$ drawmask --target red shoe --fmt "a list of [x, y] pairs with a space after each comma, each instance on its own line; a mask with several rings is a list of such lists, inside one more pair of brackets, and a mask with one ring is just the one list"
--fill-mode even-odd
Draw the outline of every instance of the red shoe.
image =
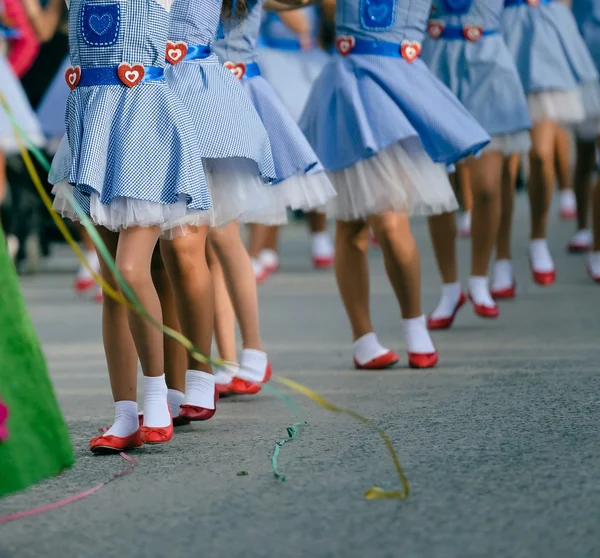
[[565, 209], [560, 209], [559, 215], [562, 220], [571, 221], [576, 219], [577, 217], [577, 210], [574, 208], [563, 208]]
[[95, 284], [95, 280], [92, 278], [82, 278], [76, 277], [74, 284], [74, 288], [76, 292], [80, 294], [86, 292], [92, 288]]
[[205, 421], [210, 419], [216, 414], [217, 402], [219, 398], [219, 393], [215, 386], [214, 405], [214, 409], [208, 409], [192, 405], [187, 405], [185, 404], [180, 406], [180, 412], [179, 417], [187, 419], [190, 421]]
[[261, 268], [263, 269], [256, 275], [256, 281], [258, 285], [260, 285], [264, 283], [268, 278], [270, 274], [265, 268]]
[[90, 440], [90, 450], [94, 453], [117, 453], [141, 447], [143, 445], [143, 441], [140, 428], [136, 432], [129, 436], [121, 437], [111, 435], [107, 436], [99, 436], [95, 437]]
[[328, 269], [332, 267], [334, 262], [334, 256], [312, 256], [313, 267], [316, 269]]
[[219, 397], [225, 397], [232, 394], [232, 382], [227, 383], [229, 384], [223, 384], [217, 383], [215, 384], [215, 388], [219, 395]]
[[567, 245], [567, 249], [569, 253], [573, 253], [575, 254], [588, 252], [591, 248], [592, 243], [591, 238], [579, 237], [577, 233]]
[[499, 315], [499, 308], [496, 304], [494, 307], [490, 307], [480, 304], [475, 303], [471, 295], [469, 293], [469, 300], [472, 302], [475, 314], [480, 317], [487, 318], [497, 318]]
[[535, 283], [541, 286], [550, 286], [555, 282], [556, 278], [556, 270], [548, 271], [544, 272], [540, 271], [536, 271], [536, 270], [532, 268], [532, 276]]
[[361, 370], [380, 370], [388, 368], [394, 365], [399, 361], [399, 357], [394, 351], [389, 351], [382, 355], [371, 360], [364, 364], [360, 364], [354, 357], [354, 365], [356, 369]]
[[140, 428], [141, 436], [143, 442], [150, 445], [166, 443], [172, 439], [173, 435], [173, 422], [168, 427], [153, 427], [143, 426]]
[[512, 286], [505, 288], [501, 289], [491, 290], [491, 296], [496, 300], [501, 300], [514, 299], [516, 296], [516, 282], [513, 281]]
[[428, 329], [433, 330], [443, 329], [447, 329], [451, 327], [458, 312], [462, 306], [466, 303], [467, 299], [465, 293], [461, 292], [458, 302], [456, 306], [452, 315], [448, 317], [436, 318], [428, 317], [427, 324]]
[[270, 379], [272, 374], [272, 368], [270, 363], [268, 361], [263, 380], [259, 383], [246, 380], [238, 376], [235, 375], [230, 385], [231, 387], [231, 392], [235, 394], [240, 394], [249, 395], [258, 393], [261, 389], [261, 384], [267, 383]]
[[408, 360], [410, 368], [417, 369], [433, 368], [438, 362], [439, 358], [437, 350], [435, 352], [431, 353], [424, 354], [420, 353], [408, 353]]
[[[179, 416], [175, 417], [174, 416], [172, 420], [173, 422], [173, 426], [176, 427], [189, 425], [191, 421], [189, 419]], [[143, 425], [143, 413], [139, 413], [138, 416], [139, 423], [140, 429]]]

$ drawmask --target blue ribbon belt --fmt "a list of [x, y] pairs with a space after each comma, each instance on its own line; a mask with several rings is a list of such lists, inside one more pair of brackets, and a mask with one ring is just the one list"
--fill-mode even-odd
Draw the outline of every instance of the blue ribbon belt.
[[193, 60], [204, 59], [210, 56], [211, 52], [210, 46], [206, 45], [188, 45], [187, 49], [187, 53], [184, 60]]
[[[80, 80], [78, 84], [79, 87], [103, 85], [124, 85], [117, 75], [118, 66], [112, 66], [108, 67], [94, 67], [82, 69]], [[145, 74], [141, 82], [164, 80], [164, 70], [162, 67], [150, 66], [144, 66]]]
[[299, 41], [295, 39], [276, 38], [274, 37], [263, 36], [262, 41], [265, 46], [275, 49], [289, 51], [301, 51], [301, 46]]
[[[464, 34], [464, 28], [461, 26], [445, 26], [443, 31], [439, 38], [450, 40], [467, 40]], [[489, 30], [483, 30], [481, 36], [482, 37], [494, 35], [498, 33], [499, 30], [491, 29]]]
[[401, 58], [401, 53], [400, 51], [401, 45], [397, 43], [382, 41], [376, 41], [361, 39], [355, 39], [355, 43], [350, 53], [351, 54], [374, 55]]
[[260, 69], [257, 63], [253, 61], [253, 63], [246, 64], [246, 70], [244, 75], [242, 79], [243, 80], [249, 79], [253, 77], [260, 76], [261, 74]]
[[[504, 2], [505, 7], [517, 6], [522, 5], [527, 5], [529, 4], [527, 0], [505, 0], [505, 4]], [[540, 0], [540, 4], [548, 4], [553, 0]]]

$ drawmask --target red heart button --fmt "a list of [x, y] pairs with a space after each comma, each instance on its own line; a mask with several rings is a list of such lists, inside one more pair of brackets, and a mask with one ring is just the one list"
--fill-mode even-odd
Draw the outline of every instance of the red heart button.
[[131, 65], [123, 61], [118, 67], [118, 76], [121, 81], [128, 87], [133, 87], [139, 83], [143, 79], [145, 72], [144, 66], [141, 64], [137, 64]]
[[540, 0], [527, 0], [527, 4], [532, 7], [539, 7], [540, 3]]
[[483, 32], [483, 28], [479, 26], [468, 25], [463, 28], [463, 35], [468, 41], [473, 42], [477, 42], [482, 36]]
[[428, 33], [431, 38], [435, 39], [439, 39], [443, 33], [445, 26], [443, 22], [433, 21], [428, 23]]
[[336, 41], [336, 45], [338, 50], [343, 56], [347, 56], [351, 52], [355, 45], [355, 38], [352, 36], [339, 36]]
[[224, 67], [231, 71], [238, 80], [242, 80], [243, 76], [245, 75], [246, 69], [246, 65], [243, 63], [234, 63], [230, 61], [224, 62]]
[[77, 87], [81, 77], [81, 70], [79, 66], [73, 66], [75, 67], [70, 67], [66, 70], [65, 75], [65, 80], [70, 89], [73, 90]]
[[411, 41], [405, 40], [401, 42], [401, 47], [400, 51], [401, 55], [407, 62], [411, 63], [420, 56], [421, 50], [421, 44], [416, 41]]
[[166, 61], [173, 65], [175, 65], [183, 60], [187, 54], [188, 48], [186, 43], [182, 41], [178, 42], [174, 42], [168, 41], [166, 45], [166, 52], [165, 57]]

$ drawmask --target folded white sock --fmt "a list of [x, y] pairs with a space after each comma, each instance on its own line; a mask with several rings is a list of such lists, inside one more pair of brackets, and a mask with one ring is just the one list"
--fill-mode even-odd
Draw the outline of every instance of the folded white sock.
[[471, 211], [466, 211], [461, 214], [460, 220], [459, 229], [462, 234], [466, 234], [470, 233], [471, 229], [472, 216]]
[[251, 261], [254, 273], [257, 278], [261, 276], [264, 272], [264, 267], [260, 260], [256, 258], [251, 258]]
[[239, 369], [237, 376], [248, 381], [259, 382], [263, 382], [264, 380], [268, 364], [268, 358], [265, 352], [253, 349], [243, 349], [242, 352]]
[[278, 256], [277, 252], [271, 249], [263, 249], [259, 254], [258, 260], [260, 264], [263, 268], [274, 269], [278, 268], [280, 263], [279, 254]]
[[138, 405], [136, 401], [118, 401], [114, 403], [115, 409], [115, 419], [112, 425], [103, 435], [108, 436], [113, 435], [119, 437], [126, 437], [135, 433], [139, 428], [138, 409]]
[[429, 332], [427, 328], [425, 316], [423, 315], [416, 318], [402, 320], [405, 337], [409, 353], [426, 354], [434, 353], [436, 349], [434, 345]]
[[184, 398], [184, 393], [180, 391], [173, 389], [168, 389], [167, 399], [172, 418], [173, 417], [179, 417], [180, 407], [183, 402]]
[[353, 354], [354, 358], [360, 365], [364, 365], [376, 358], [380, 357], [389, 352], [389, 349], [386, 348], [379, 343], [377, 336], [373, 331], [364, 335], [357, 339], [353, 344]]
[[186, 373], [186, 378], [185, 382], [186, 390], [183, 404], [190, 405], [207, 409], [214, 409], [215, 387], [215, 378], [213, 374], [200, 371], [188, 370]]
[[489, 286], [489, 281], [487, 276], [470, 276], [468, 281], [469, 289], [469, 293], [474, 303], [478, 305], [482, 305], [489, 308], [493, 308], [497, 306], [490, 293]]
[[495, 290], [500, 290], [512, 287], [514, 283], [512, 261], [508, 259], [498, 260], [494, 263], [492, 289]]
[[600, 251], [596, 252], [590, 252], [588, 258], [588, 263], [592, 274], [595, 278], [600, 277]]
[[529, 252], [533, 269], [539, 272], [549, 272], [554, 270], [554, 263], [550, 253], [546, 239], [536, 239], [530, 241]]
[[572, 211], [576, 209], [576, 199], [573, 190], [569, 189], [565, 190], [561, 190], [559, 194], [559, 204], [561, 210], [565, 210]]
[[157, 377], [152, 377], [144, 376], [144, 426], [153, 427], [165, 427], [171, 424], [172, 418], [167, 399], [168, 391], [164, 374]]
[[313, 257], [324, 258], [328, 257], [332, 257], [334, 253], [334, 249], [331, 238], [328, 231], [321, 231], [323, 232], [312, 233], [312, 253]]
[[221, 366], [215, 366], [214, 369], [215, 384], [228, 385], [232, 380], [234, 376], [238, 374], [239, 368], [239, 364], [232, 362], [227, 362]]
[[589, 248], [592, 244], [593, 238], [592, 232], [588, 229], [583, 229], [577, 231], [571, 239], [570, 243], [575, 245]]
[[[97, 254], [95, 250], [90, 251], [85, 251], [85, 258], [87, 262], [90, 267], [94, 272], [98, 273], [100, 268], [99, 260]], [[93, 276], [90, 270], [89, 270], [84, 266], [81, 263], [78, 269], [77, 276], [80, 279], [91, 279]]]
[[456, 283], [444, 284], [442, 286], [441, 298], [437, 306], [431, 314], [431, 318], [447, 318], [453, 315], [460, 298], [461, 292], [461, 286], [459, 282]]

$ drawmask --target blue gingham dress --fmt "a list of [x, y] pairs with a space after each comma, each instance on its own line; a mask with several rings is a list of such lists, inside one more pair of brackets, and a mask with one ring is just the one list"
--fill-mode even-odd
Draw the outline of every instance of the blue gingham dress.
[[269, 82], [296, 122], [300, 118], [314, 82], [329, 59], [329, 55], [317, 45], [318, 37], [319, 14], [317, 6], [310, 6], [298, 11], [307, 19], [310, 30], [310, 42], [302, 45], [298, 36], [286, 26], [276, 13], [267, 12], [263, 15], [261, 27], [260, 44], [258, 51], [258, 61], [263, 77]]
[[[278, 208], [271, 183], [276, 177], [268, 134], [259, 116], [238, 79], [221, 64], [216, 54], [212, 53], [205, 58], [183, 61], [167, 68], [166, 73], [167, 81], [185, 105], [198, 135], [199, 144], [198, 153], [203, 159], [213, 203], [211, 225], [219, 226], [234, 219], [258, 221], [270, 224], [284, 223], [287, 219], [287, 212], [282, 208]], [[176, 45], [182, 43], [188, 46], [212, 46], [215, 39], [220, 18], [222, 4], [220, 0], [175, 0], [171, 10], [170, 40]]]
[[[275, 166], [276, 181], [274, 186], [279, 197], [281, 206], [296, 209], [308, 210], [321, 208], [334, 196], [335, 192], [316, 154], [287, 110], [270, 85], [262, 76], [259, 75], [242, 80], [242, 85], [259, 115], [269, 135]], [[241, 63], [247, 65], [257, 62], [256, 45], [260, 27], [263, 0], [251, 0], [247, 2], [248, 14], [242, 19], [234, 18], [222, 19], [223, 38], [215, 42], [215, 51], [222, 63]]]
[[[67, 141], [63, 141], [55, 157], [49, 179], [55, 185], [55, 207], [63, 216], [76, 217], [65, 194], [66, 189], [72, 188], [74, 197], [97, 225], [116, 231], [133, 226], [160, 226], [166, 235], [181, 227], [187, 219], [197, 225], [199, 215], [204, 215], [208, 224], [211, 201], [202, 162], [197, 152], [198, 139], [184, 107], [165, 80], [143, 81], [131, 88], [121, 84], [81, 86], [70, 92], [67, 103], [66, 120]], [[80, 66], [82, 70], [99, 67], [115, 67], [122, 62], [164, 67], [166, 45], [169, 28], [169, 0], [109, 0], [71, 0], [69, 14], [69, 40], [72, 65]]]
[[[446, 85], [492, 137], [492, 142], [486, 147], [486, 151], [501, 151], [506, 154], [527, 152], [531, 144], [529, 133], [531, 123], [525, 94], [513, 58], [504, 41], [500, 31], [500, 22], [505, 0], [469, 0], [456, 6], [446, 0], [434, 0], [430, 18], [431, 32], [424, 40], [422, 58], [434, 75]], [[456, 29], [469, 30], [469, 25], [486, 33], [476, 41], [443, 37], [436, 38], [435, 29]]]
[[[315, 83], [300, 122], [301, 127], [328, 171], [338, 195], [333, 213], [339, 220], [357, 220], [386, 211], [394, 211], [428, 215], [454, 210], [457, 204], [444, 167], [483, 148], [490, 140], [489, 136], [446, 86], [433, 76], [423, 61], [417, 58], [410, 62], [399, 56], [351, 54], [335, 54]], [[396, 45], [394, 52], [399, 53], [402, 42], [418, 53], [426, 29], [431, 0], [339, 0], [336, 5], [336, 29], [339, 40], [383, 41]]]
[[502, 32], [506, 43], [514, 58], [528, 101], [533, 123], [550, 120], [566, 124], [575, 124], [600, 115], [600, 102], [584, 105], [584, 97], [600, 98], [597, 70], [570, 10], [561, 0], [543, 1], [537, 6], [526, 4], [507, 6], [502, 15]]

